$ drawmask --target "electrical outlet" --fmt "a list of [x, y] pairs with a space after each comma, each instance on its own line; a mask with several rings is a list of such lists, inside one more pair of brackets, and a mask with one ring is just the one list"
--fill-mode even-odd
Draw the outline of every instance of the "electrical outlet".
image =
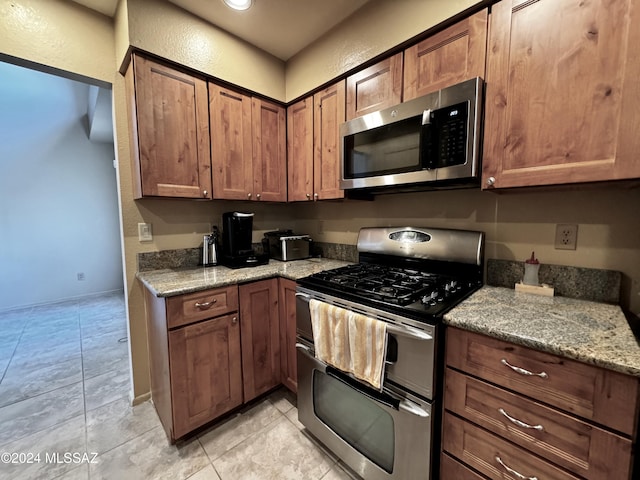
[[575, 250], [577, 245], [577, 237], [578, 225], [574, 224], [557, 224], [556, 226], [555, 249], [571, 250]]
[[77, 280], [80, 281], [84, 281], [85, 279], [85, 274], [84, 272], [81, 272], [77, 273]]
[[152, 241], [153, 237], [152, 236], [152, 225], [149, 223], [138, 223], [138, 231], [139, 241]]
[[323, 234], [324, 232], [324, 222], [323, 220], [319, 220], [317, 226], [317, 233], [319, 234]]

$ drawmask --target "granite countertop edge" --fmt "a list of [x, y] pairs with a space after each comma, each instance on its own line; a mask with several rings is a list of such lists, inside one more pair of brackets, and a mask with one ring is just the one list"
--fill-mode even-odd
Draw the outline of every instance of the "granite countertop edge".
[[485, 286], [443, 316], [447, 326], [456, 327], [534, 349], [640, 378], [640, 345], [619, 306], [561, 297], [550, 298], [516, 292], [512, 289]]
[[321, 258], [323, 259], [308, 259], [285, 262], [271, 259], [268, 264], [254, 267], [231, 269], [223, 266], [205, 267], [188, 267], [145, 271], [135, 273], [138, 280], [151, 292], [158, 297], [169, 297], [237, 284], [256, 281], [276, 277], [283, 277], [291, 280], [295, 280], [322, 271], [347, 265], [352, 262]]

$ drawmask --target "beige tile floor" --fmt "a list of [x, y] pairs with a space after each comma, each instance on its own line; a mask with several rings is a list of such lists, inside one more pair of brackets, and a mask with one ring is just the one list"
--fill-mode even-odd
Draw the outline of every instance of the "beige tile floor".
[[131, 408], [129, 400], [130, 382], [126, 323], [123, 295], [109, 294], [80, 300], [55, 303], [0, 313], [0, 479], [89, 479], [148, 480], [165, 479], [217, 480], [272, 479], [347, 480], [352, 478], [334, 456], [326, 451], [309, 436], [298, 421], [294, 396], [282, 388], [196, 435], [175, 445], [169, 444], [150, 401]]

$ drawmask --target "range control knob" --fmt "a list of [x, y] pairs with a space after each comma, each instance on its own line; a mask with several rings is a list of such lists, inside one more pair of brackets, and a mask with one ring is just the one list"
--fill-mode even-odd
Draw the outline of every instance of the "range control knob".
[[423, 304], [434, 305], [435, 305], [436, 301], [436, 299], [438, 296], [438, 292], [436, 291], [432, 291], [422, 297], [421, 301]]

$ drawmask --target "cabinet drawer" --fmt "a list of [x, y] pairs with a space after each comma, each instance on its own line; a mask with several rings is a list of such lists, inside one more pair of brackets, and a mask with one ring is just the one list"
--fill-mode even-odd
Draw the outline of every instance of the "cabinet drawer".
[[211, 318], [238, 310], [238, 292], [237, 285], [209, 290], [167, 298], [167, 318], [168, 328], [173, 328], [209, 318]]
[[447, 365], [569, 412], [609, 427], [630, 436], [634, 434], [637, 417], [638, 381], [633, 377], [534, 350], [485, 336], [449, 327], [447, 331]]
[[443, 453], [441, 457], [440, 478], [444, 480], [485, 480], [485, 477], [482, 476], [471, 470], [445, 453]]
[[445, 380], [445, 408], [539, 455], [588, 479], [615, 478], [628, 478], [631, 464], [631, 441], [556, 410], [447, 368]]
[[[444, 428], [443, 449], [463, 462], [492, 479], [515, 478], [534, 478], [550, 480], [575, 480], [579, 478], [553, 465], [517, 446], [500, 438], [445, 411], [443, 430]], [[522, 477], [513, 472], [518, 472]]]

